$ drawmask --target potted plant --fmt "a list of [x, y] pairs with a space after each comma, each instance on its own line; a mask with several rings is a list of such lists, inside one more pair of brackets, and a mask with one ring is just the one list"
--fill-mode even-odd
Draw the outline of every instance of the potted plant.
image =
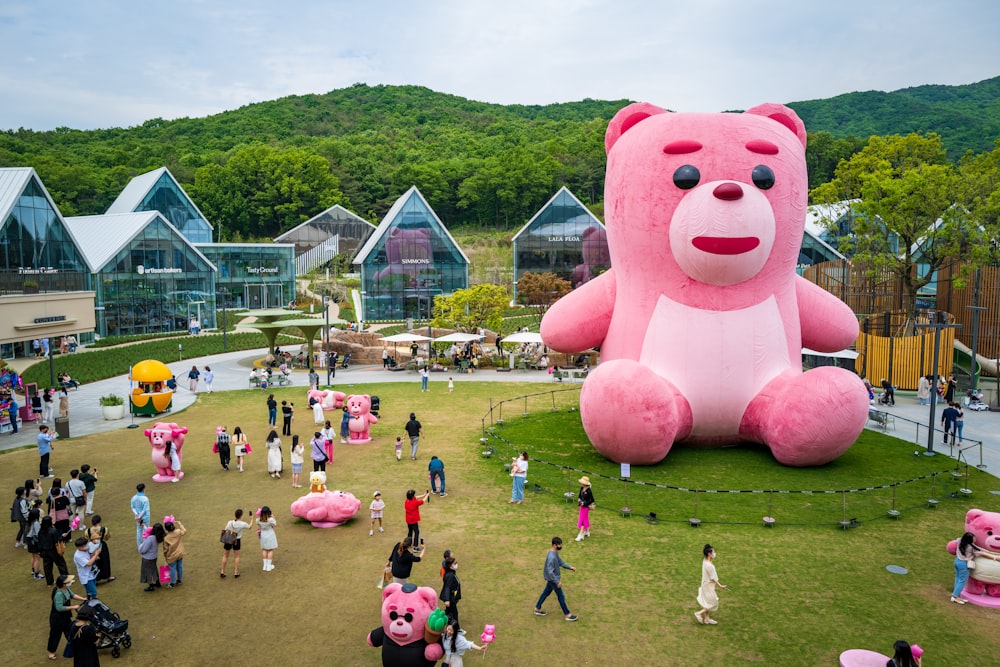
[[123, 419], [125, 409], [124, 400], [121, 396], [112, 393], [99, 398], [99, 402], [102, 408], [102, 413], [105, 420], [116, 420]]

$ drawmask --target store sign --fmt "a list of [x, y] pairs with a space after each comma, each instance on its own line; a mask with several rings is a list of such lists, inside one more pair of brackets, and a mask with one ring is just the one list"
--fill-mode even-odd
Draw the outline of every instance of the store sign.
[[401, 260], [401, 264], [430, 264], [430, 260], [425, 258], [421, 259], [407, 259], [405, 258]]
[[583, 239], [579, 236], [552, 236], [548, 237], [548, 242], [579, 242]]
[[39, 324], [65, 321], [67, 319], [65, 315], [60, 315], [58, 316], [53, 316], [34, 318], [33, 322], [36, 324]]
[[184, 273], [182, 269], [178, 268], [146, 268], [142, 265], [138, 265], [136, 268], [138, 274], [141, 275], [166, 274], [180, 274]]
[[257, 267], [247, 267], [245, 271], [249, 274], [272, 274], [270, 273], [277, 274], [279, 270], [278, 267], [261, 266]]

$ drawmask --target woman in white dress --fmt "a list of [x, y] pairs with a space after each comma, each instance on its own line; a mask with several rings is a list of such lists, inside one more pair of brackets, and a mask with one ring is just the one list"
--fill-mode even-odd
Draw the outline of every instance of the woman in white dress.
[[702, 609], [694, 614], [699, 623], [706, 624], [718, 624], [715, 620], [710, 618], [710, 613], [718, 609], [719, 598], [716, 592], [716, 586], [729, 591], [728, 586], [723, 585], [718, 581], [716, 569], [713, 562], [716, 555], [715, 551], [710, 544], [706, 544], [703, 549], [704, 561], [703, 559], [701, 584], [697, 597], [697, 601]]
[[273, 552], [278, 546], [275, 532], [276, 520], [273, 516], [269, 507], [265, 505], [259, 511], [259, 516], [258, 525], [260, 533], [260, 541], [263, 563], [263, 571], [271, 571], [274, 569], [273, 560]]
[[265, 444], [267, 448], [267, 466], [268, 472], [272, 478], [278, 479], [283, 468], [281, 445], [281, 441], [275, 430], [271, 430], [267, 437]]

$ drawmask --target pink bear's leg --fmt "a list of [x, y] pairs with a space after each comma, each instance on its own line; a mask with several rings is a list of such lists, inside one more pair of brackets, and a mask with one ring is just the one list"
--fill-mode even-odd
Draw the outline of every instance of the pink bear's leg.
[[[986, 583], [976, 579], [971, 574], [972, 571], [970, 569], [970, 576], [967, 581], [964, 591], [972, 595], [981, 595], [985, 592], [988, 593], [991, 586], [986, 584]], [[1000, 588], [1000, 586], [992, 585], [996, 588]]]
[[626, 462], [639, 465], [649, 465], [657, 463], [666, 457], [675, 441], [686, 436], [691, 431], [692, 419], [689, 404], [672, 384], [646, 367], [632, 360], [619, 359], [602, 363], [590, 371], [582, 389], [580, 401], [582, 421], [587, 434], [596, 449], [605, 456], [617, 462]]
[[773, 380], [752, 400], [743, 416], [740, 431], [742, 437], [768, 445], [776, 459], [783, 464], [791, 466], [812, 466], [825, 464], [837, 458], [852, 446], [863, 429], [867, 416], [868, 401], [863, 382], [852, 373], [833, 367], [823, 367], [801, 374], [787, 371]]

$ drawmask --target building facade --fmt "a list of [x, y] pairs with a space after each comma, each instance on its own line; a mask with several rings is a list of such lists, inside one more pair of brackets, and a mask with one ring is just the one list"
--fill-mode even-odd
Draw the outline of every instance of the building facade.
[[284, 307], [295, 299], [295, 246], [289, 243], [262, 244], [215, 243], [194, 245], [218, 270], [215, 279], [218, 307], [222, 308], [222, 299], [225, 298], [227, 308], [248, 309], [275, 308]]
[[380, 224], [357, 253], [353, 263], [361, 270], [361, 317], [364, 321], [416, 319], [430, 319], [434, 296], [446, 295], [468, 287], [468, 259], [416, 187], [412, 187], [393, 204]]
[[335, 205], [275, 238], [275, 243], [291, 243], [295, 246], [296, 275], [304, 275], [339, 256], [347, 266], [354, 258], [357, 251], [373, 233], [376, 226], [339, 205]]

